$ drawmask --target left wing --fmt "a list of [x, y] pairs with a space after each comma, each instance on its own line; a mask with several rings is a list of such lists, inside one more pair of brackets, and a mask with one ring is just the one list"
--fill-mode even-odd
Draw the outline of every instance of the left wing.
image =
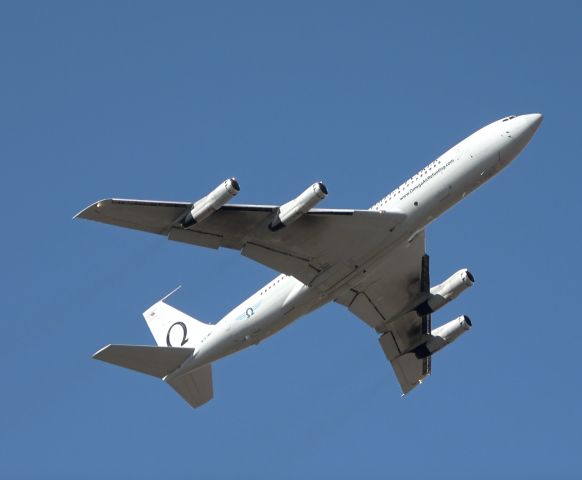
[[351, 289], [335, 301], [346, 306], [349, 310], [380, 333], [380, 343], [396, 374], [404, 395], [431, 373], [430, 355], [425, 355], [421, 347], [430, 336], [430, 314], [421, 315], [414, 308], [429, 297], [428, 257], [425, 253], [425, 234], [422, 230], [411, 240], [400, 245], [392, 251], [385, 261], [376, 271], [380, 273], [367, 278], [366, 282]]
[[211, 248], [223, 247], [240, 250], [243, 255], [278, 271], [294, 276], [307, 285], [326, 291], [345, 279], [364, 262], [382, 247], [395, 227], [405, 218], [405, 213], [361, 210], [312, 209], [291, 224], [277, 231], [272, 231], [269, 226], [280, 207], [265, 205], [223, 205], [203, 221], [184, 228], [182, 221], [191, 209], [193, 204], [186, 202], [169, 202], [116, 199], [98, 201], [79, 213], [75, 218], [82, 218], [163, 235], [173, 240]]

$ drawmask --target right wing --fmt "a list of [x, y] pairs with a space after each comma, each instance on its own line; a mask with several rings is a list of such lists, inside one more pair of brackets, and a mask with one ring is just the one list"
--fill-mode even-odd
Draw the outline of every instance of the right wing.
[[313, 209], [290, 225], [277, 231], [272, 231], [267, 227], [276, 214], [278, 207], [266, 205], [225, 205], [201, 222], [184, 229], [181, 223], [193, 204], [185, 202], [167, 202], [115, 199], [98, 201], [75, 216], [77, 217], [163, 235], [173, 240], [216, 249], [221, 247], [240, 250], [243, 255], [278, 271], [294, 276], [307, 285], [325, 291], [344, 280], [373, 254], [378, 251], [389, 238], [393, 229], [405, 218], [405, 214], [398, 212], [359, 210]]
[[423, 354], [422, 346], [430, 336], [430, 315], [421, 315], [414, 308], [429, 297], [428, 258], [425, 252], [425, 232], [421, 231], [413, 239], [394, 248], [383, 264], [361, 284], [353, 287], [335, 301], [346, 306], [349, 310], [381, 334], [379, 340], [385, 354], [392, 365], [404, 395], [409, 392], [431, 373], [431, 356]]

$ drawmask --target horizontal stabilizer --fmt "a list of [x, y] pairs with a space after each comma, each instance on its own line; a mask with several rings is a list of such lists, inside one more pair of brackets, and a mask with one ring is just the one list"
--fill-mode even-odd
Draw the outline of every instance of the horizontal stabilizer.
[[108, 345], [93, 355], [93, 358], [109, 363], [157, 377], [163, 378], [181, 366], [193, 353], [195, 349], [187, 348], [128, 345]]
[[188, 404], [195, 408], [204, 404], [213, 398], [212, 367], [208, 364], [192, 372], [172, 378], [171, 376], [165, 380]]

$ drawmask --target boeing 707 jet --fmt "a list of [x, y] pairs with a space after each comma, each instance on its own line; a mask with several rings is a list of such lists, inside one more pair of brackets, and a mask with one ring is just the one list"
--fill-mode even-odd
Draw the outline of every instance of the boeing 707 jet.
[[304, 315], [332, 301], [345, 306], [378, 333], [380, 345], [391, 364], [404, 395], [420, 384], [431, 372], [431, 357], [471, 328], [470, 318], [463, 315], [437, 328], [432, 327], [431, 314], [454, 299], [474, 283], [474, 276], [466, 269], [459, 270], [443, 282], [431, 288], [429, 262], [425, 247], [426, 226], [513, 161], [529, 142], [542, 122], [542, 115], [536, 113], [502, 118], [480, 129], [443, 154], [367, 210], [314, 208], [329, 193], [322, 182], [315, 183], [294, 199], [282, 205], [248, 205], [227, 203], [241, 190], [235, 178], [226, 180], [198, 202], [176, 202], [112, 199], [98, 201], [80, 212], [76, 217], [162, 235], [172, 240], [215, 249], [226, 248], [238, 250], [247, 257], [280, 272], [278, 276], [213, 325], [203, 323], [169, 305], [165, 296], [142, 314], [158, 346], [108, 345], [95, 353], [94, 358], [163, 379], [193, 407], [203, 405], [213, 397], [212, 363], [226, 356], [260, 342]]

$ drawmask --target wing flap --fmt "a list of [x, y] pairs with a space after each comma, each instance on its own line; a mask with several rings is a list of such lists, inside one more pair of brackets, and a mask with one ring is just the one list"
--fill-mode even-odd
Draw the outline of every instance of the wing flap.
[[282, 272], [300, 279], [307, 284], [311, 282], [317, 275], [319, 271], [311, 265], [308, 259], [298, 257], [288, 253], [249, 242], [243, 248], [241, 254], [247, 257], [280, 272]]
[[377, 330], [381, 330], [386, 322], [386, 319], [374, 304], [365, 292], [359, 292], [353, 299], [349, 305], [349, 310], [373, 328]]
[[172, 228], [169, 232], [168, 239], [175, 241], [192, 244], [204, 247], [216, 249], [220, 248], [223, 243], [223, 236], [216, 234], [198, 232], [180, 228]]
[[356, 285], [352, 285], [350, 289], [337, 298], [336, 302], [347, 306], [355, 315], [380, 332], [386, 332], [394, 321], [402, 320], [397, 328], [402, 327], [403, 331], [411, 330], [410, 322], [415, 323], [417, 319], [415, 313], [406, 320], [401, 319], [414, 303], [422, 301], [425, 294], [421, 291], [422, 259], [425, 254], [425, 234], [422, 230], [412, 239], [392, 248], [391, 253], [383, 259], [381, 264], [377, 265], [374, 272], [366, 276], [362, 282]]
[[[291, 225], [275, 232], [271, 232], [266, 225], [249, 233], [239, 245], [244, 255], [277, 270], [294, 276], [306, 284], [325, 292], [347, 277], [357, 268], [377, 252], [387, 240], [393, 229], [403, 220], [404, 215], [398, 212], [353, 211], [321, 210], [312, 210]], [[206, 228], [202, 223], [200, 228]]]

